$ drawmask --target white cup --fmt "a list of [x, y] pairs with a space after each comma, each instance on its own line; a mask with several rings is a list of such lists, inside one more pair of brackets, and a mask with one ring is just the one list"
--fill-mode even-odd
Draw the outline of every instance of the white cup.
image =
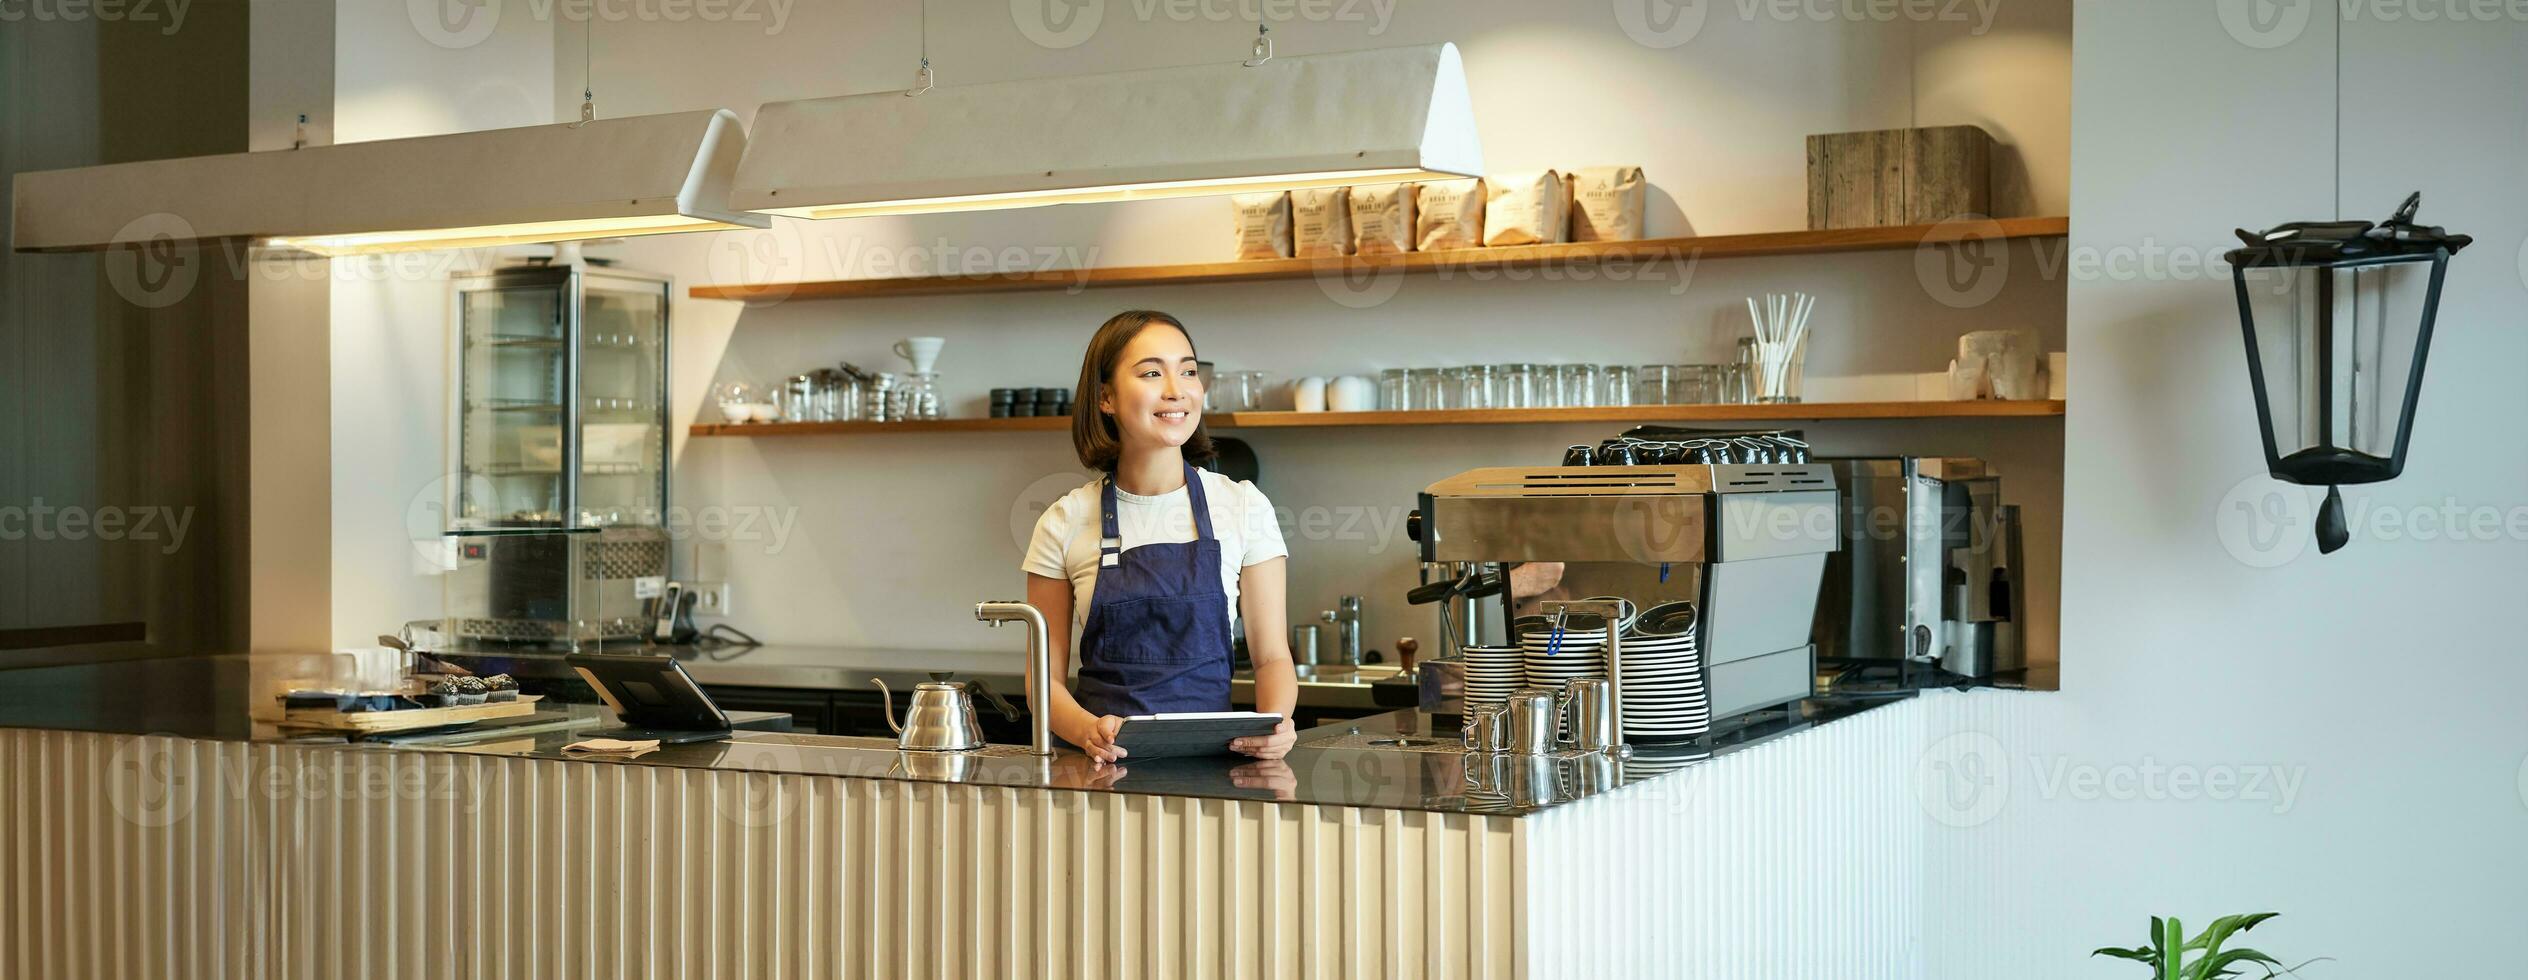
[[1342, 376], [1331, 381], [1326, 390], [1326, 403], [1329, 410], [1336, 412], [1355, 412], [1376, 410], [1376, 383], [1366, 376]]
[[1325, 378], [1312, 376], [1299, 379], [1293, 383], [1294, 409], [1300, 412], [1323, 412], [1327, 410], [1327, 382]]
[[909, 337], [898, 341], [892, 347], [893, 353], [909, 362], [914, 373], [925, 374], [932, 373], [945, 342], [942, 337]]

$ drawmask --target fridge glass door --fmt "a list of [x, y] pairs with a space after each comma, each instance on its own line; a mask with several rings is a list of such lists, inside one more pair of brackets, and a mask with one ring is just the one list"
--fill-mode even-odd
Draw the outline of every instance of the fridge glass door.
[[583, 279], [581, 342], [582, 471], [578, 500], [584, 527], [663, 526], [667, 450], [665, 353], [669, 296], [664, 281], [591, 272]]
[[497, 277], [458, 290], [461, 325], [459, 468], [453, 527], [562, 526], [571, 502], [564, 472], [564, 436], [571, 379], [567, 317], [569, 284], [566, 278], [531, 281]]

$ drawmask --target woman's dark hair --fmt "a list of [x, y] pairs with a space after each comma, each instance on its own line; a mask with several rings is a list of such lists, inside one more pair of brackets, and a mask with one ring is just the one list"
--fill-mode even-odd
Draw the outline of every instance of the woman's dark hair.
[[[1190, 350], [1194, 342], [1182, 322], [1169, 314], [1148, 310], [1129, 310], [1114, 315], [1101, 326], [1089, 341], [1073, 401], [1072, 433], [1076, 452], [1083, 467], [1114, 473], [1120, 459], [1122, 441], [1114, 418], [1098, 408], [1127, 345], [1148, 325], [1163, 322], [1185, 335]], [[1206, 421], [1200, 421], [1181, 450], [1188, 462], [1200, 463], [1216, 458], [1217, 452], [1208, 434]]]

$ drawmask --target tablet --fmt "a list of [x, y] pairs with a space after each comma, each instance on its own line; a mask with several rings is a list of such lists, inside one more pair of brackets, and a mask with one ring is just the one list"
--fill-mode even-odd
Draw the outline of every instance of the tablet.
[[1168, 713], [1127, 717], [1118, 730], [1116, 744], [1127, 751], [1124, 764], [1150, 759], [1178, 757], [1233, 754], [1228, 742], [1237, 738], [1272, 734], [1284, 718], [1279, 714], [1235, 711], [1221, 712]]

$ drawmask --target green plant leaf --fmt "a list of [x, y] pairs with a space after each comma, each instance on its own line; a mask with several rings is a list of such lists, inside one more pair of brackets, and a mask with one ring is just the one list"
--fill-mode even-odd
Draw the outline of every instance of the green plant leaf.
[[2176, 917], [2170, 917], [2165, 920], [2155, 944], [2161, 955], [2159, 967], [2160, 980], [2186, 980], [2182, 970], [2184, 935], [2182, 924]]
[[2184, 948], [2189, 951], [2218, 952], [2222, 944], [2234, 934], [2252, 929], [2255, 925], [2277, 916], [2276, 911], [2244, 915], [2225, 916], [2217, 920], [2202, 933], [2186, 944]]
[[2154, 950], [2146, 947], [2124, 948], [2104, 947], [2092, 951], [2091, 956], [2106, 956], [2148, 963], [2156, 963], [2157, 957]]

